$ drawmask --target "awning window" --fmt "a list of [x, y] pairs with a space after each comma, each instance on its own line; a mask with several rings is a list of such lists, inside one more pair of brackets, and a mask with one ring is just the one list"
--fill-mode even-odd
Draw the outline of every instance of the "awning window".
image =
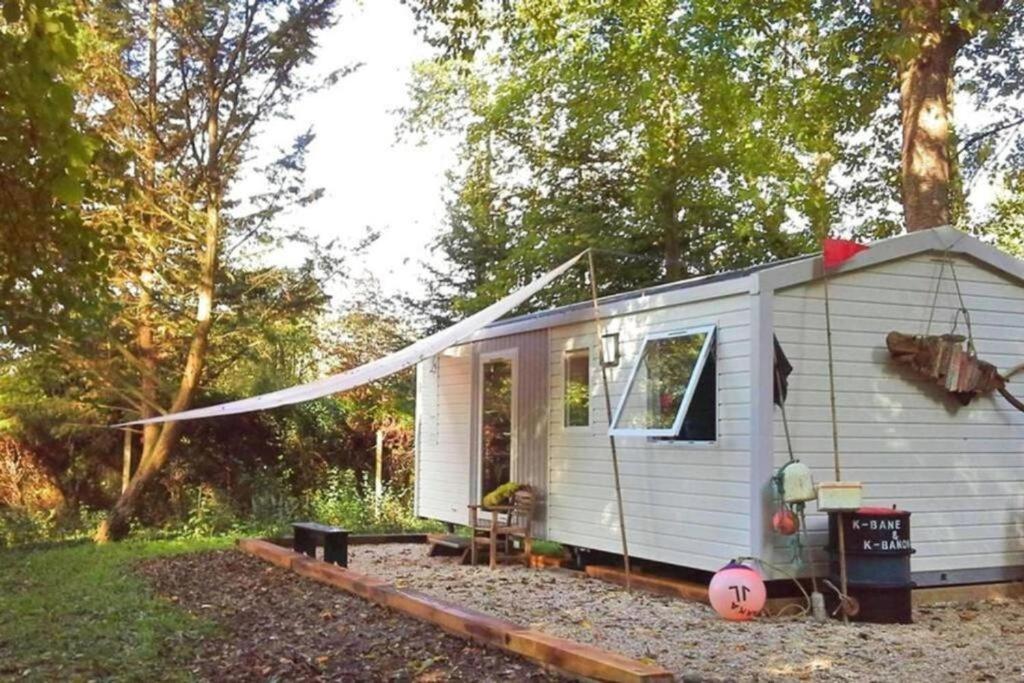
[[612, 422], [611, 434], [618, 436], [675, 437], [679, 435], [713, 345], [716, 327], [711, 325], [646, 337], [640, 356], [630, 375], [626, 390], [618, 406]]

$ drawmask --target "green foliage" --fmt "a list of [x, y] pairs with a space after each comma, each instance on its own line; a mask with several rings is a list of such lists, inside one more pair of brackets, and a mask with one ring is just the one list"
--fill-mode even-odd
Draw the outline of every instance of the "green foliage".
[[[600, 288], [607, 293], [794, 255], [813, 248], [814, 236], [838, 220], [836, 176], [860, 161], [861, 146], [846, 143], [846, 138], [868, 126], [890, 87], [883, 54], [850, 62], [851, 42], [872, 43], [874, 33], [855, 33], [869, 23], [870, 12], [840, 4], [696, 2], [682, 6], [670, 0], [558, 2], [536, 0], [502, 7], [486, 2], [475, 3], [474, 26], [492, 40], [471, 62], [452, 58], [421, 65], [409, 119], [412, 131], [446, 130], [463, 133], [463, 166], [454, 179], [448, 229], [437, 245], [454, 267], [434, 274], [433, 311], [441, 324], [449, 300], [457, 313], [473, 312], [528, 278], [590, 245], [599, 249]], [[535, 302], [539, 306], [582, 298], [583, 276], [578, 271]], [[437, 23], [454, 21], [447, 3], [436, 3]], [[885, 163], [893, 165], [899, 154], [895, 147]], [[472, 27], [448, 27], [453, 36]]]
[[564, 546], [557, 542], [541, 539], [535, 539], [531, 541], [531, 554], [536, 555], [557, 558], [564, 558], [566, 551]]
[[439, 528], [436, 523], [416, 518], [412, 513], [411, 491], [384, 486], [379, 501], [375, 496], [372, 483], [365, 478], [359, 478], [354, 471], [333, 469], [328, 472], [323, 484], [311, 492], [308, 499], [308, 509], [310, 516], [318, 522], [340, 526], [351, 531], [384, 533], [410, 531], [435, 530]]
[[[435, 246], [451, 265], [432, 273], [424, 306], [436, 327], [485, 306], [510, 289], [588, 246], [597, 248], [599, 288], [605, 294], [813, 251], [823, 232], [839, 230], [873, 238], [894, 234], [901, 226], [899, 171], [901, 142], [895, 64], [921, 48], [903, 36], [902, 12], [914, 3], [784, 2], [780, 3], [583, 0], [465, 1], [432, 0], [418, 4], [416, 15], [439, 57], [418, 67], [408, 119], [412, 133], [440, 131], [462, 135], [462, 164], [452, 175], [448, 227]], [[983, 149], [1003, 149], [1024, 127], [1024, 106], [1018, 97], [1024, 72], [1018, 54], [1024, 31], [1024, 14], [1006, 11], [984, 18], [976, 1], [946, 6], [950, 28], [968, 26], [970, 40], [957, 69], [957, 84], [971, 101], [1006, 120], [979, 137], [964, 123], [957, 123], [967, 173], [1005, 173]], [[575, 272], [532, 302], [536, 309], [585, 297], [583, 273]]]
[[0, 551], [0, 676], [42, 680], [189, 680], [184, 668], [200, 641], [214, 632], [212, 623], [191, 616], [165, 601], [155, 599], [129, 565], [141, 560], [165, 555], [227, 547], [229, 539], [208, 539], [193, 541], [153, 541], [95, 546], [88, 543], [68, 544], [44, 548]]
[[[1024, 171], [1017, 171], [1009, 178], [1003, 193], [997, 200], [995, 204], [993, 214], [984, 227], [984, 232], [993, 236], [997, 246], [1006, 251], [1024, 260]], [[1024, 155], [1024, 140], [1021, 141], [1022, 155]]]
[[83, 507], [63, 510], [33, 510], [0, 507], [0, 548], [19, 546], [46, 542], [83, 540], [89, 537], [102, 517], [103, 512]]
[[184, 522], [180, 529], [180, 535], [186, 538], [203, 538], [223, 534], [227, 532], [235, 526], [238, 519], [237, 511], [233, 507], [230, 500], [221, 492], [208, 485], [201, 485], [185, 493], [190, 503]]
[[523, 486], [515, 482], [508, 482], [501, 485], [494, 490], [486, 494], [482, 500], [483, 505], [488, 506], [497, 506], [507, 504], [511, 497]]
[[57, 331], [66, 334], [88, 321], [82, 314], [95, 315], [97, 287], [105, 266], [95, 233], [84, 225], [77, 212], [96, 142], [84, 133], [75, 115], [75, 88], [79, 67], [74, 3], [63, 0], [5, 0], [0, 25], [0, 148], [0, 333], [6, 342], [34, 343]]

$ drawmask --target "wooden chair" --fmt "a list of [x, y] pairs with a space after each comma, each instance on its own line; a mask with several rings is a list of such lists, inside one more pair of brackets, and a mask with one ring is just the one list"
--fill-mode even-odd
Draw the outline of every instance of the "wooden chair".
[[[497, 506], [469, 505], [470, 527], [471, 533], [470, 554], [471, 564], [476, 566], [478, 545], [487, 545], [489, 549], [489, 565], [492, 570], [497, 566], [497, 549], [499, 541], [503, 541], [506, 556], [510, 554], [512, 538], [523, 539], [525, 556], [529, 556], [532, 543], [531, 529], [536, 499], [535, 494], [531, 488], [523, 487], [513, 495], [512, 505]], [[490, 513], [490, 520], [480, 520], [479, 515], [480, 510]]]

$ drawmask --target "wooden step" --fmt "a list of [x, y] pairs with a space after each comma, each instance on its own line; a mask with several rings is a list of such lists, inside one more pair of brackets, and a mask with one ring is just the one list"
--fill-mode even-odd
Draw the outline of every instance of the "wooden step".
[[430, 546], [427, 554], [432, 557], [441, 556], [457, 556], [462, 555], [465, 562], [468, 562], [470, 539], [467, 537], [449, 534], [427, 534], [427, 541]]
[[427, 542], [431, 544], [449, 548], [462, 550], [469, 546], [469, 537], [450, 534], [438, 534], [432, 533], [427, 535]]

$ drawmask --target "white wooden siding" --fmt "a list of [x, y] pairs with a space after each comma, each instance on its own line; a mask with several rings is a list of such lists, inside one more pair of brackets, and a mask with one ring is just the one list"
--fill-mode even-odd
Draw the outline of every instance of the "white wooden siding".
[[[744, 294], [621, 315], [605, 321], [605, 333], [619, 332], [620, 364], [609, 371], [613, 410], [618, 403], [646, 335], [708, 324], [717, 324], [718, 438], [714, 444], [656, 443], [641, 437], [617, 437], [630, 554], [636, 557], [708, 570], [718, 569], [731, 558], [749, 553], [750, 380], [750, 297]], [[556, 541], [620, 554], [621, 550], [604, 399], [593, 322], [585, 322], [549, 329], [550, 350], [548, 538]], [[587, 347], [591, 352], [590, 427], [564, 427], [564, 355], [567, 350]]]
[[[863, 483], [866, 505], [898, 506], [912, 512], [913, 572], [938, 572], [1024, 565], [1024, 416], [997, 395], [984, 397], [965, 407], [943, 397], [941, 390], [910, 377], [890, 362], [884, 339], [888, 332], [925, 333], [940, 266], [932, 256], [920, 255], [841, 275], [830, 283], [842, 478]], [[821, 283], [808, 283], [775, 292], [773, 316], [775, 332], [794, 367], [787, 408], [796, 456], [812, 467], [817, 482], [833, 480], [823, 289]], [[1024, 286], [962, 258], [955, 258], [956, 271], [971, 318], [979, 356], [1005, 370], [1024, 359]], [[949, 332], [958, 303], [951, 271], [947, 264], [930, 333]], [[788, 457], [781, 418], [776, 410], [774, 426], [774, 466], [781, 466]], [[808, 516], [812, 547], [824, 544], [825, 516], [814, 512]], [[776, 563], [790, 556], [777, 537], [768, 540]], [[1024, 395], [1024, 377], [1014, 380], [1017, 395]]]
[[421, 362], [417, 367], [417, 422], [416, 515], [459, 524], [466, 524], [471, 487], [470, 481], [471, 473], [471, 415], [472, 357], [468, 353], [461, 357], [441, 355]]

